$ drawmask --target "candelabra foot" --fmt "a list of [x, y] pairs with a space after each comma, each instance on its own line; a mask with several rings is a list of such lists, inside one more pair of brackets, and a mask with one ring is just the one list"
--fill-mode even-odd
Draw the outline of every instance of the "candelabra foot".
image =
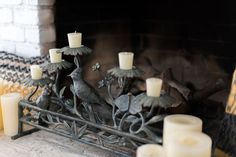
[[24, 136], [31, 134], [40, 130], [41, 129], [35, 128], [25, 131], [22, 132], [17, 134], [17, 135], [11, 137], [12, 140], [15, 140]]

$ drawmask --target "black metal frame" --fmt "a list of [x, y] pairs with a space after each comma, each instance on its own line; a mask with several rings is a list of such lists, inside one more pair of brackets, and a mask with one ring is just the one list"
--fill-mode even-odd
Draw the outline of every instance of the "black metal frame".
[[[134, 96], [127, 89], [131, 80], [141, 75], [142, 71], [135, 67], [130, 70], [122, 70], [118, 68], [113, 68], [106, 73], [103, 80], [99, 82], [99, 88], [106, 87], [108, 92], [110, 103], [112, 107], [110, 120], [111, 122], [107, 124], [92, 110], [86, 102], [78, 103], [76, 95], [73, 85], [70, 86], [70, 90], [73, 95], [73, 99], [67, 99], [63, 96], [65, 88], [62, 88], [59, 92], [58, 82], [56, 79], [54, 85], [50, 86], [52, 80], [45, 79], [37, 80], [27, 79], [25, 84], [36, 86], [35, 90], [30, 94], [26, 100], [19, 101], [19, 127], [18, 134], [11, 139], [16, 139], [39, 130], [43, 130], [100, 148], [111, 151], [121, 156], [134, 156], [136, 147], [146, 143], [161, 143], [162, 141], [161, 135], [162, 131], [161, 129], [154, 125], [155, 124], [162, 121], [166, 115], [161, 112], [161, 110], [171, 107], [176, 107], [175, 103], [175, 99], [171, 97], [167, 94], [163, 94], [159, 97], [149, 97], [144, 93]], [[80, 55], [92, 53], [90, 49], [84, 46], [77, 49], [71, 49], [67, 47], [61, 49], [61, 53], [75, 56], [75, 65]], [[56, 71], [56, 78], [59, 79], [60, 70], [63, 68], [69, 68], [70, 64], [64, 61], [61, 64], [57, 63], [44, 64], [44, 69], [50, 69]], [[36, 101], [31, 100], [32, 96], [36, 93], [40, 86], [42, 87], [53, 88], [49, 95], [47, 91]], [[119, 93], [114, 97], [112, 89], [114, 82], [116, 82], [120, 88]], [[53, 111], [48, 108], [52, 103], [57, 104], [61, 108]], [[32, 130], [23, 131], [23, 123], [34, 127]], [[92, 67], [94, 71], [97, 71], [101, 72], [100, 65], [97, 63]], [[26, 108], [30, 112], [24, 116], [23, 112]], [[96, 117], [96, 121], [91, 121], [90, 116]]]

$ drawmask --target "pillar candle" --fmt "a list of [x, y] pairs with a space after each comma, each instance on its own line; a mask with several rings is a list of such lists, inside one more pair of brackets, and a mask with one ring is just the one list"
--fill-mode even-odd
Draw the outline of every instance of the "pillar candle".
[[73, 33], [69, 33], [67, 34], [69, 43], [69, 47], [72, 48], [74, 48], [81, 47], [82, 39], [82, 33], [75, 32]]
[[[172, 141], [169, 143], [167, 148], [165, 148], [166, 153], [168, 157], [211, 157], [211, 153], [212, 141], [210, 137], [205, 134], [197, 132], [182, 132], [177, 136], [173, 137]], [[176, 130], [171, 130], [174, 131]]]
[[[0, 130], [4, 129], [3, 128], [3, 124], [2, 115], [1, 102], [0, 103]], [[4, 87], [3, 82], [4, 82], [2, 78], [0, 78], [0, 95], [4, 94], [3, 93], [3, 85]]]
[[51, 49], [49, 50], [50, 58], [51, 63], [60, 63], [62, 60], [62, 53], [58, 52], [60, 49], [54, 48], [55, 49]]
[[228, 97], [226, 112], [230, 114], [232, 114], [236, 115], [236, 68], [235, 71], [234, 70], [232, 81], [230, 93]]
[[146, 80], [146, 86], [147, 96], [154, 97], [159, 97], [161, 92], [162, 84], [163, 81], [161, 79], [155, 78], [149, 78], [147, 79]]
[[168, 147], [169, 143], [172, 141], [173, 137], [178, 136], [178, 133], [185, 132], [202, 132], [202, 121], [200, 118], [189, 115], [179, 114], [174, 114], [176, 115], [171, 115], [166, 117], [164, 120], [163, 140], [163, 144], [164, 148]]
[[136, 155], [137, 153], [136, 157], [166, 157], [165, 152], [162, 146], [155, 144], [147, 144], [143, 145], [139, 147], [138, 147], [137, 151]]
[[35, 80], [38, 80], [42, 78], [42, 70], [39, 65], [33, 65], [30, 67], [31, 71], [31, 78]]
[[118, 54], [119, 58], [119, 63], [120, 69], [125, 70], [129, 70], [133, 68], [133, 62], [134, 54], [131, 52], [121, 52]]
[[21, 98], [21, 94], [19, 93], [9, 93], [1, 96], [1, 102], [2, 112], [4, 128], [4, 134], [8, 136], [13, 136], [17, 134], [18, 132], [18, 104]]

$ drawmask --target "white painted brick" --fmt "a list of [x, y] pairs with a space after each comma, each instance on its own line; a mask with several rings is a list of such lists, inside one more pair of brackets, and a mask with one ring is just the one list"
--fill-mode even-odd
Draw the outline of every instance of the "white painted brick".
[[55, 2], [55, 0], [24, 0], [24, 4], [31, 5], [37, 5], [52, 6]]
[[35, 43], [40, 43], [40, 38], [39, 27], [35, 26], [36, 27], [30, 28], [25, 29], [25, 41], [27, 42], [29, 42], [32, 43], [30, 42]]
[[38, 10], [37, 9], [21, 8], [16, 8], [18, 9], [14, 9], [14, 22], [17, 24], [22, 24], [37, 25], [39, 22], [38, 14]]
[[50, 24], [54, 22], [54, 13], [52, 9], [39, 9], [38, 15], [39, 19], [39, 24], [44, 25]]
[[4, 26], [0, 26], [0, 39], [4, 40], [13, 41], [24, 41], [24, 29], [16, 26], [10, 25], [2, 25]]
[[0, 5], [18, 5], [22, 4], [22, 0], [0, 0]]
[[54, 22], [54, 15], [52, 9], [40, 9], [34, 8], [36, 9], [23, 8], [19, 8], [14, 10], [14, 22], [18, 24], [38, 25], [45, 25], [50, 24]]
[[40, 45], [38, 44], [20, 43], [17, 43], [16, 46], [16, 54], [20, 56], [27, 57], [39, 56], [40, 54]]
[[56, 35], [54, 26], [48, 26], [48, 27], [40, 29], [40, 43], [42, 43], [55, 42], [56, 38]]
[[0, 51], [7, 51], [5, 52], [15, 53], [15, 43], [14, 42], [6, 41], [0, 41]]
[[49, 53], [49, 49], [54, 48], [55, 48], [55, 44], [56, 46], [55, 42], [50, 43], [44, 44], [41, 45], [41, 49], [40, 50], [41, 54], [45, 54]]
[[44, 43], [55, 42], [56, 38], [55, 32], [55, 28], [52, 26], [49, 26], [45, 27], [42, 28], [38, 27], [27, 28], [25, 31], [25, 41], [31, 43]]
[[0, 23], [8, 23], [12, 22], [13, 18], [12, 11], [12, 9], [6, 8], [0, 8]]

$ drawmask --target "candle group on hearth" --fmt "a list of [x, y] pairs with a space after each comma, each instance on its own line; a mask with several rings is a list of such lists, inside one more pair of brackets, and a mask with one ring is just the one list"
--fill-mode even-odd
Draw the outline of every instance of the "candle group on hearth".
[[18, 104], [22, 97], [20, 93], [9, 93], [1, 96], [1, 100], [2, 114], [3, 118], [4, 134], [8, 136], [13, 136], [17, 134], [18, 132], [18, 120], [19, 122], [18, 113]]
[[172, 115], [168, 116], [164, 119], [163, 136], [163, 146], [157, 145], [156, 146], [152, 144], [152, 145], [148, 144], [138, 147], [136, 157], [211, 157], [211, 153], [212, 141], [210, 137], [202, 132], [202, 120], [196, 117], [188, 115], [178, 114], [176, 115]]

